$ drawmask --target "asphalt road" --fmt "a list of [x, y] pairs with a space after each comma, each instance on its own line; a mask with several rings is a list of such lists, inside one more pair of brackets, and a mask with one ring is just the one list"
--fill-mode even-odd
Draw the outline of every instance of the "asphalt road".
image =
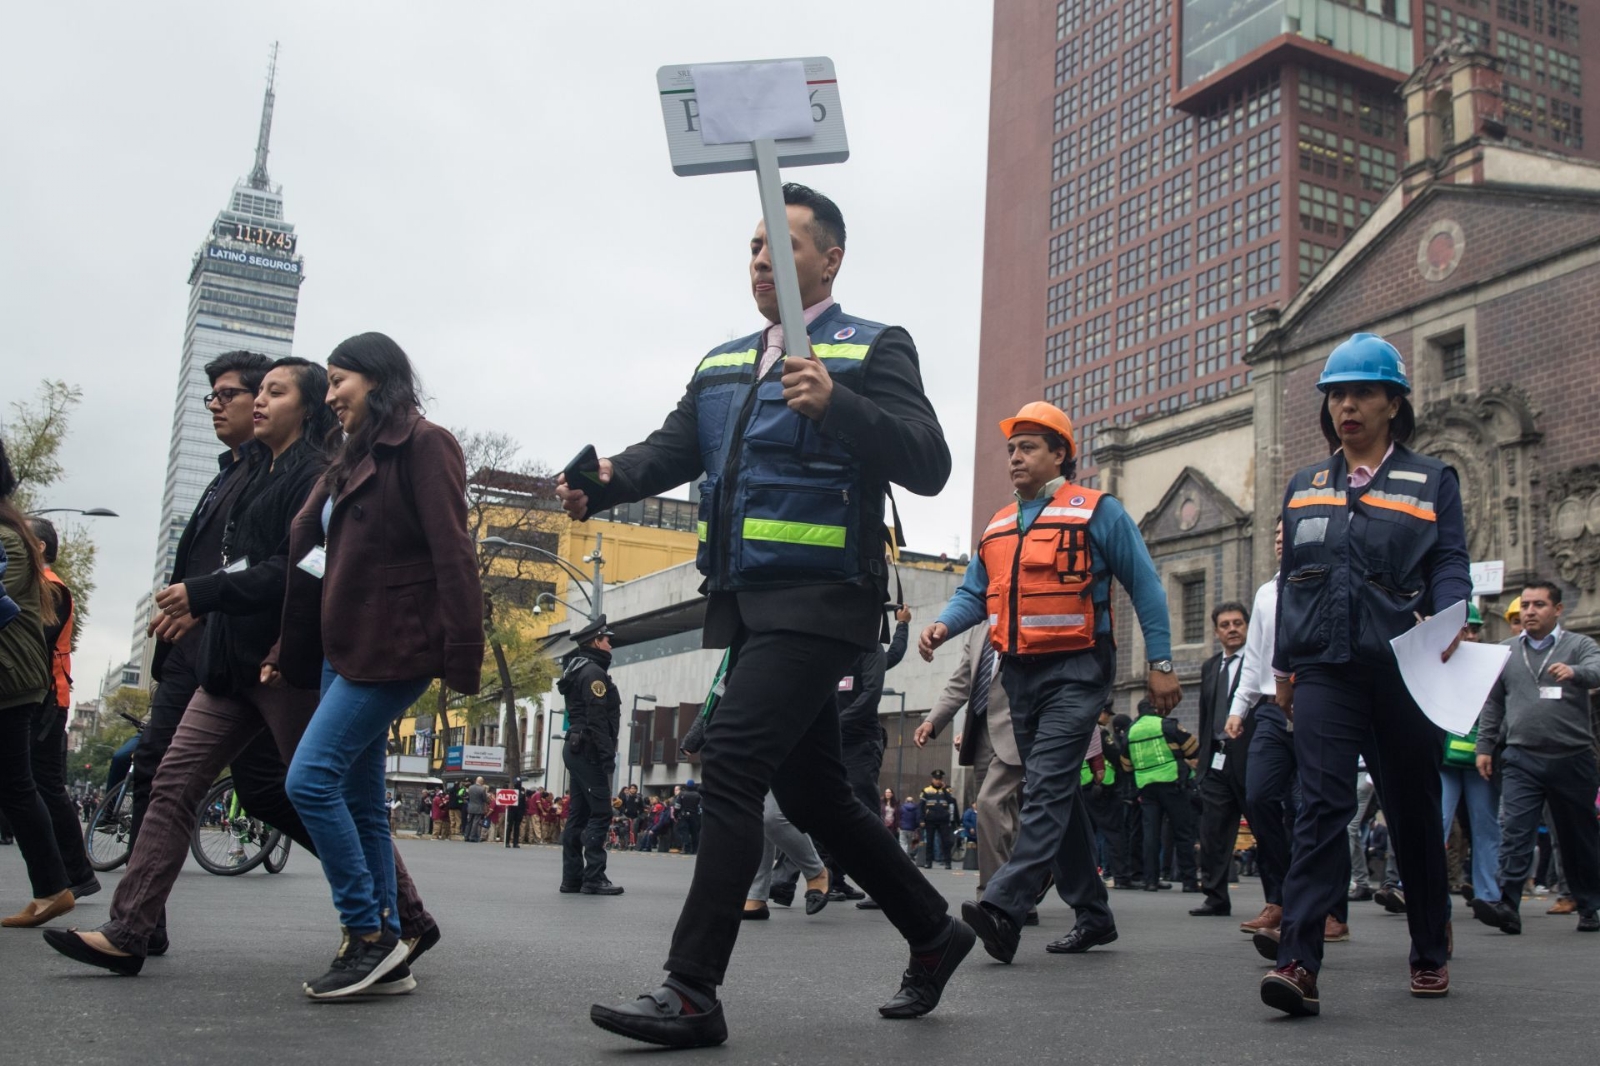
[[[979, 946], [951, 983], [937, 1013], [915, 1022], [885, 1022], [874, 1009], [896, 989], [905, 948], [882, 916], [837, 903], [809, 920], [799, 908], [745, 926], [723, 995], [732, 1037], [721, 1049], [674, 1053], [675, 1060], [737, 1063], [983, 1064], [1016, 1062], [1225, 1063], [1594, 1063], [1600, 936], [1574, 933], [1574, 917], [1545, 917], [1545, 904], [1525, 903], [1525, 934], [1514, 939], [1476, 924], [1458, 907], [1452, 993], [1440, 1002], [1408, 997], [1405, 920], [1366, 903], [1353, 905], [1351, 943], [1330, 945], [1322, 979], [1323, 1016], [1289, 1020], [1260, 1004], [1255, 987], [1265, 968], [1236, 924], [1260, 908], [1259, 888], [1250, 880], [1234, 893], [1234, 921], [1188, 917], [1198, 897], [1176, 893], [1114, 892], [1121, 940], [1081, 956], [1047, 956], [1043, 945], [1070, 927], [1069, 909], [1052, 897], [1010, 967], [991, 962]], [[313, 1004], [300, 993], [301, 981], [322, 972], [336, 945], [336, 918], [318, 867], [297, 850], [283, 874], [217, 878], [189, 865], [170, 899], [172, 950], [131, 980], [88, 969], [54, 954], [35, 931], [0, 929], [0, 1062], [9, 1064], [528, 1063], [620, 1062], [657, 1052], [602, 1033], [586, 1020], [590, 1002], [625, 1000], [654, 986], [693, 863], [676, 855], [616, 854], [610, 874], [628, 893], [613, 899], [557, 894], [557, 850], [401, 839], [400, 847], [446, 937], [416, 969], [419, 987], [412, 995], [356, 1004]], [[17, 850], [0, 847], [0, 900], [8, 911], [24, 903], [27, 882]], [[56, 923], [92, 927], [104, 920], [119, 872], [101, 876], [107, 888]], [[971, 894], [976, 875], [935, 870], [933, 879], [954, 905]]]

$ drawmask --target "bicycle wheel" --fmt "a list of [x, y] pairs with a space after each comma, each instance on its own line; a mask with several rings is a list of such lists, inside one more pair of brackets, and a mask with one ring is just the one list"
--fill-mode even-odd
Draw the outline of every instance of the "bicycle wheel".
[[287, 862], [292, 843], [291, 838], [281, 832], [274, 830], [277, 838], [268, 850], [263, 865], [268, 873], [275, 874], [282, 872]]
[[235, 798], [231, 775], [213, 785], [201, 802], [196, 826], [191, 838], [191, 852], [198, 863], [209, 872], [221, 876], [234, 876], [249, 871], [264, 862], [271, 847], [269, 841], [276, 832], [258, 819], [249, 817]]
[[85, 849], [92, 868], [100, 872], [114, 870], [127, 862], [131, 852], [131, 797], [128, 793], [129, 780], [126, 776], [99, 804], [85, 830]]

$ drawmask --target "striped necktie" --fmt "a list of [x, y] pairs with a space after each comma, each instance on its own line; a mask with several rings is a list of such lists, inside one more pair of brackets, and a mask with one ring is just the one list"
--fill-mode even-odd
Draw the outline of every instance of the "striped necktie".
[[991, 685], [996, 661], [996, 655], [993, 645], [986, 641], [980, 656], [973, 687], [969, 700], [969, 718], [974, 721], [985, 716], [989, 702]]

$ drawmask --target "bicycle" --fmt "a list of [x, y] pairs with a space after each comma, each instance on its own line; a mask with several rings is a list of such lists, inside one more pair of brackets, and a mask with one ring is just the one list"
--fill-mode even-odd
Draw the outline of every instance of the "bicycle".
[[[132, 797], [129, 791], [131, 772], [109, 789], [89, 820], [84, 832], [85, 849], [92, 868], [98, 872], [105, 872], [116, 869], [126, 863], [130, 857], [132, 844]], [[135, 727], [136, 733], [142, 733], [146, 725], [145, 721], [125, 712], [117, 712]]]
[[246, 813], [234, 788], [232, 776], [225, 776], [213, 785], [201, 802], [195, 828], [191, 836], [190, 851], [201, 867], [218, 876], [236, 876], [264, 864], [269, 873], [280, 873], [287, 861], [291, 841], [278, 830]]

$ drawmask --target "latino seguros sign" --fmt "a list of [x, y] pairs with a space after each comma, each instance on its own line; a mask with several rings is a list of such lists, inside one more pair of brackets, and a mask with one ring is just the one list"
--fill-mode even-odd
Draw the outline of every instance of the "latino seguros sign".
[[212, 244], [206, 247], [206, 255], [208, 259], [234, 263], [280, 273], [299, 275], [301, 271], [301, 263]]

